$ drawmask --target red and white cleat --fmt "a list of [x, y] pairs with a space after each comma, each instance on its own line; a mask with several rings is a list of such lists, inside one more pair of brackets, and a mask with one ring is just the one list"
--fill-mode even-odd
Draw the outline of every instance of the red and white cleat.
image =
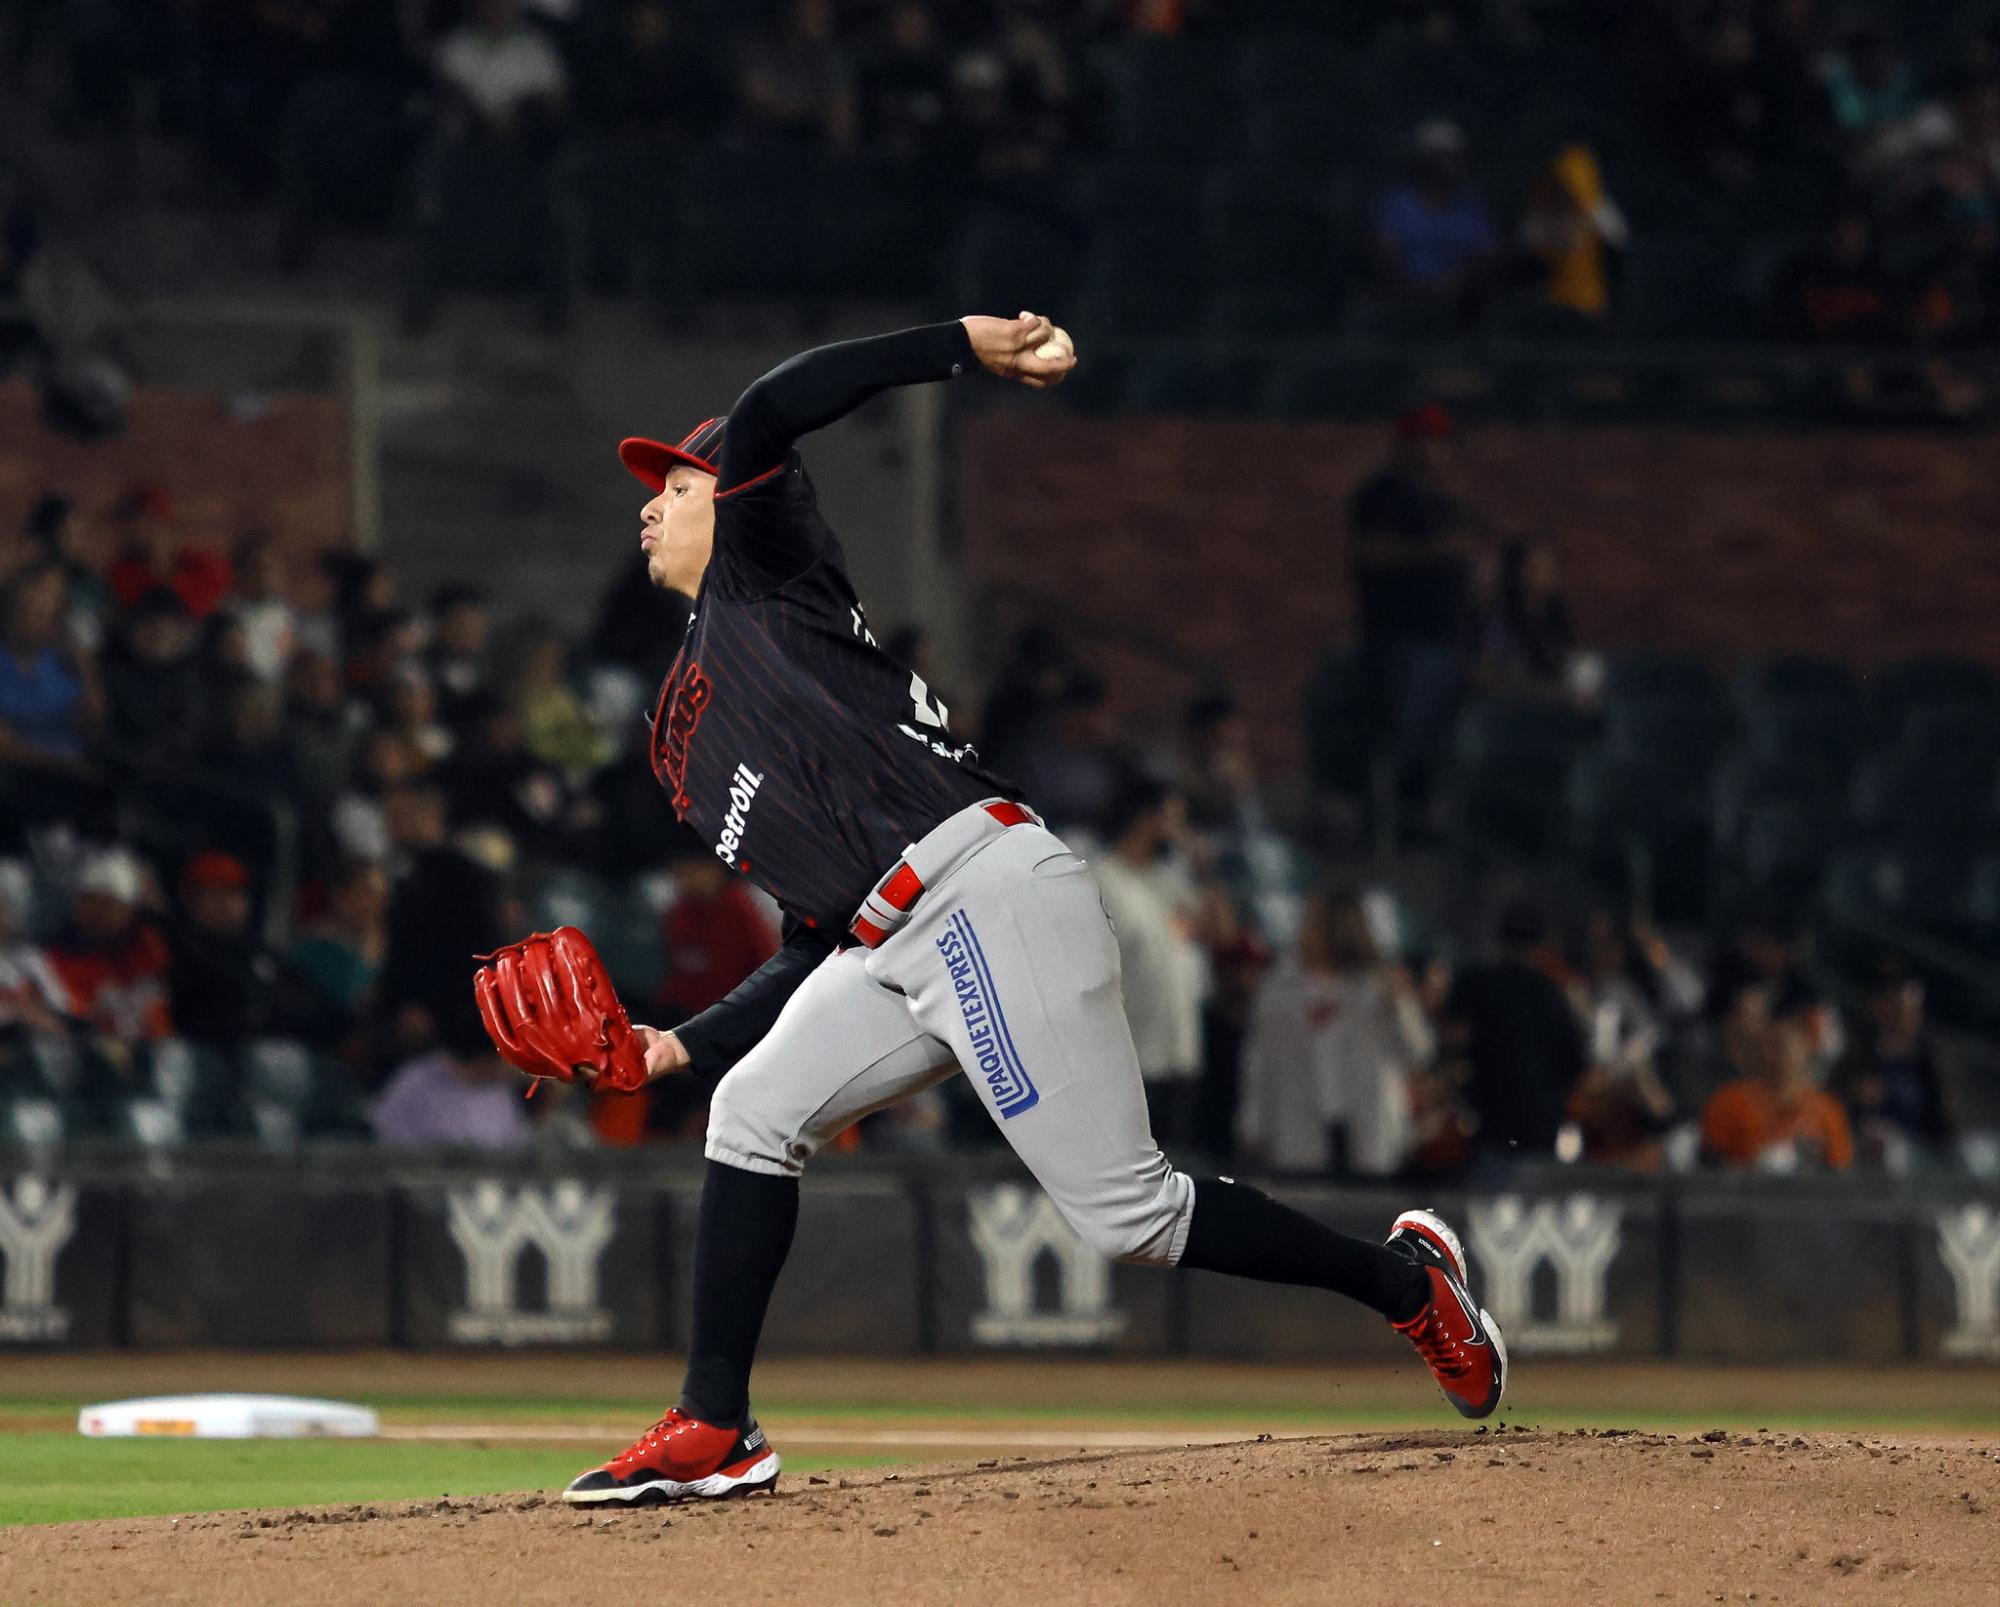
[[1505, 1388], [1508, 1360], [1503, 1335], [1491, 1316], [1474, 1303], [1467, 1288], [1463, 1248], [1455, 1232], [1435, 1213], [1419, 1210], [1404, 1212], [1395, 1222], [1386, 1243], [1425, 1270], [1431, 1285], [1431, 1300], [1415, 1318], [1392, 1325], [1409, 1339], [1430, 1368], [1446, 1398], [1466, 1418], [1485, 1418], [1498, 1408]]
[[720, 1498], [759, 1489], [775, 1490], [781, 1459], [753, 1420], [740, 1427], [706, 1424], [675, 1408], [645, 1432], [634, 1444], [602, 1466], [582, 1474], [562, 1493], [565, 1504], [653, 1504], [693, 1498]]

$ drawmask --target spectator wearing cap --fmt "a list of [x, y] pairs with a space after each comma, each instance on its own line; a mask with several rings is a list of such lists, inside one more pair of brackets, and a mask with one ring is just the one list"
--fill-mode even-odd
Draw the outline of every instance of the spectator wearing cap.
[[1552, 1157], [1569, 1096], [1589, 1064], [1582, 1028], [1562, 985], [1551, 976], [1544, 959], [1549, 940], [1548, 920], [1538, 907], [1523, 901], [1503, 911], [1500, 923], [1501, 955], [1495, 962], [1467, 968], [1454, 982], [1441, 1010], [1440, 1049], [1464, 1084], [1478, 1124], [1473, 1143], [1477, 1156], [1490, 1167]]
[[1462, 130], [1451, 120], [1437, 117], [1420, 125], [1411, 139], [1405, 177], [1385, 190], [1374, 206], [1372, 224], [1380, 280], [1395, 299], [1386, 310], [1433, 321], [1441, 314], [1468, 316], [1473, 310], [1500, 240], [1491, 211], [1470, 183], [1468, 172], [1468, 145]]
[[222, 554], [184, 541], [176, 522], [174, 502], [167, 492], [156, 486], [137, 486], [126, 493], [113, 510], [112, 519], [122, 538], [123, 550], [106, 575], [113, 596], [121, 607], [130, 608], [157, 586], [175, 593], [193, 619], [205, 619], [216, 610], [234, 586], [230, 564]]
[[1701, 1117], [1702, 1148], [1710, 1159], [1724, 1166], [1790, 1173], [1807, 1169], [1846, 1170], [1855, 1159], [1852, 1133], [1841, 1103], [1815, 1083], [1813, 1061], [1817, 1000], [1801, 989], [1780, 996], [1759, 1039], [1756, 1073], [1721, 1086], [1710, 1098]]
[[1949, 1104], [1950, 1065], [1947, 1053], [1936, 1041], [1926, 1025], [1924, 984], [1898, 955], [1885, 955], [1876, 962], [1868, 998], [1867, 1023], [1834, 1067], [1828, 1091], [1845, 1106], [1864, 1162], [1896, 1168], [1905, 1163], [1913, 1146], [1937, 1152], [1949, 1145], [1956, 1131]]
[[378, 1141], [392, 1147], [460, 1147], [497, 1152], [522, 1148], [531, 1143], [534, 1131], [519, 1086], [520, 1079], [488, 1042], [475, 1015], [468, 1024], [456, 1021], [444, 1042], [409, 1058], [394, 1071], [373, 1108], [371, 1122]]
[[108, 850], [86, 861], [77, 880], [70, 926], [47, 947], [47, 957], [68, 994], [76, 1015], [110, 1037], [153, 1040], [171, 1035], [173, 1026], [167, 991], [172, 956], [165, 938], [141, 910], [146, 876], [139, 862], [124, 850]]
[[170, 978], [171, 1009], [178, 1034], [200, 1044], [234, 1050], [271, 1026], [271, 997], [279, 981], [275, 963], [251, 931], [254, 906], [252, 879], [244, 863], [224, 851], [208, 850], [193, 855], [182, 869], [179, 886], [180, 920], [175, 933]]
[[1109, 850], [1091, 862], [1117, 941], [1125, 1007], [1144, 1084], [1154, 1135], [1170, 1152], [1185, 1154], [1194, 1140], [1194, 1114], [1201, 1055], [1201, 1000], [1204, 977], [1203, 958], [1163, 881], [1159, 868], [1184, 817], [1184, 803], [1155, 780], [1134, 774], [1121, 782], [1101, 820], [1101, 835]]

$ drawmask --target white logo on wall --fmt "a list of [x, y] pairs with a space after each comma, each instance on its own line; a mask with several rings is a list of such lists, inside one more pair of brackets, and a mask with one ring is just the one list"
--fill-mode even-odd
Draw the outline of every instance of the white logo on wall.
[[[493, 1179], [447, 1191], [448, 1231], [466, 1258], [466, 1308], [449, 1317], [449, 1333], [455, 1342], [515, 1345], [596, 1342], [610, 1337], [612, 1315], [598, 1306], [599, 1260], [615, 1229], [614, 1197], [608, 1188], [590, 1189], [575, 1181], [511, 1189]], [[521, 1311], [517, 1286], [523, 1255], [530, 1245], [541, 1252], [547, 1266], [547, 1310]]]
[[54, 1305], [56, 1260], [74, 1232], [76, 1192], [73, 1184], [50, 1185], [40, 1177], [24, 1176], [15, 1181], [11, 1194], [0, 1188], [0, 1299], [0, 1342], [43, 1343], [65, 1340], [70, 1326], [69, 1312]]
[[[1036, 1188], [1009, 1184], [971, 1192], [968, 1198], [971, 1237], [984, 1265], [987, 1307], [972, 1319], [971, 1334], [976, 1343], [992, 1345], [1073, 1345], [1098, 1343], [1119, 1335], [1126, 1326], [1126, 1314], [1111, 1307], [1111, 1263], [1089, 1247], [1075, 1234], [1049, 1197]], [[1037, 1310], [1035, 1295], [1036, 1268], [1045, 1257], [1052, 1261], [1057, 1279], [1058, 1309]]]
[[1964, 1359], [2000, 1360], [2000, 1212], [1981, 1203], [1937, 1213], [1938, 1251], [1954, 1285], [1957, 1322], [1941, 1339], [1941, 1350], [1947, 1356]]
[[[1620, 1248], [1623, 1207], [1616, 1202], [1579, 1194], [1560, 1200], [1540, 1200], [1530, 1205], [1517, 1196], [1500, 1196], [1470, 1207], [1471, 1244], [1484, 1277], [1483, 1299], [1515, 1352], [1574, 1354], [1607, 1349], [1617, 1341], [1617, 1325], [1605, 1316], [1606, 1276]], [[1532, 1307], [1535, 1270], [1545, 1262], [1553, 1266], [1557, 1287], [1554, 1320], [1537, 1319]]]

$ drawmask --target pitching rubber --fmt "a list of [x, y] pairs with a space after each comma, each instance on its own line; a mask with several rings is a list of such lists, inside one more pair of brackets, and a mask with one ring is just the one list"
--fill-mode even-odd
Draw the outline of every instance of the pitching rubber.
[[584, 1492], [564, 1491], [562, 1501], [574, 1505], [603, 1504], [645, 1505], [670, 1503], [693, 1498], [725, 1498], [767, 1490], [775, 1492], [781, 1464], [777, 1452], [771, 1450], [738, 1473], [719, 1472], [691, 1482], [660, 1480], [624, 1487]]

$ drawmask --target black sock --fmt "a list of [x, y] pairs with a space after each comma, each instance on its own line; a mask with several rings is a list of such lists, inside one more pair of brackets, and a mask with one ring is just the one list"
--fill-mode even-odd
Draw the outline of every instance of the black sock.
[[792, 1243], [798, 1212], [799, 1186], [797, 1178], [756, 1173], [710, 1160], [706, 1169], [694, 1250], [690, 1352], [679, 1407], [704, 1422], [721, 1425], [740, 1422], [747, 1416], [749, 1375], [770, 1298]]
[[1431, 1295], [1429, 1279], [1416, 1263], [1383, 1245], [1345, 1236], [1253, 1188], [1223, 1179], [1201, 1179], [1195, 1183], [1195, 1200], [1187, 1241], [1178, 1265], [1273, 1282], [1323, 1288], [1355, 1299], [1394, 1321], [1407, 1321], [1421, 1311]]

